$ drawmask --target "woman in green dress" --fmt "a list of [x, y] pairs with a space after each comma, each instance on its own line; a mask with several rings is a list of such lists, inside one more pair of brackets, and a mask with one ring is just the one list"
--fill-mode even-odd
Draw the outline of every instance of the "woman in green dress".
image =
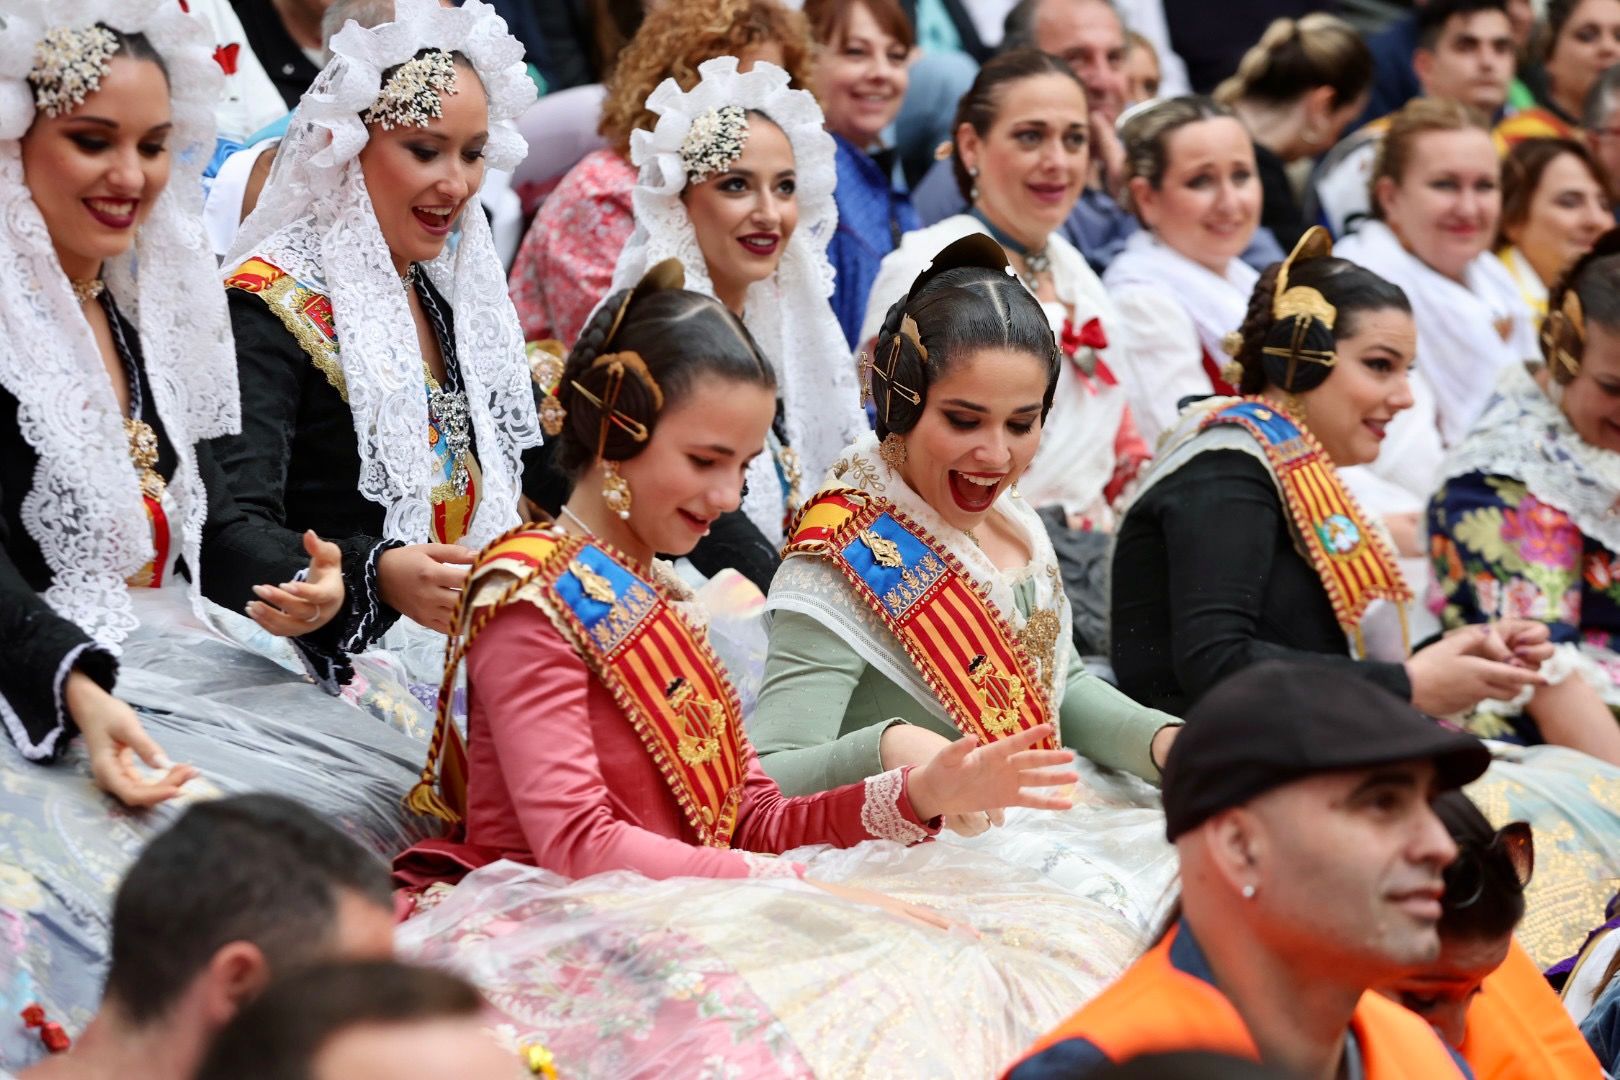
[[[976, 234], [946, 248], [892, 307], [878, 337], [869, 373], [878, 430], [845, 450], [798, 521], [769, 595], [769, 643], [764, 680], [751, 731], [766, 771], [789, 793], [816, 792], [900, 766], [925, 762], [963, 731], [991, 740], [1049, 719], [1058, 723], [1063, 743], [1092, 762], [1154, 781], [1178, 721], [1167, 714], [1140, 706], [1085, 669], [1071, 644], [1070, 613], [1052, 547], [1034, 510], [1020, 498], [1015, 484], [1037, 450], [1062, 360], [1041, 307], [1008, 271], [1000, 246]], [[952, 823], [958, 832], [981, 832], [992, 819], [977, 814]]]

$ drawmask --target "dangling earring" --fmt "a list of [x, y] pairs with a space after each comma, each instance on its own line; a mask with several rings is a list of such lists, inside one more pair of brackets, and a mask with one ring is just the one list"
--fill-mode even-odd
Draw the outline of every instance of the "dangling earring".
[[979, 200], [979, 191], [976, 181], [979, 175], [979, 170], [976, 166], [968, 168], [968, 173], [974, 182], [971, 186], [969, 195], [970, 205], [976, 205]]
[[604, 463], [605, 477], [603, 483], [602, 497], [607, 508], [622, 520], [629, 520], [632, 501], [631, 485], [620, 475], [618, 461], [609, 461]]
[[907, 460], [907, 447], [902, 437], [897, 433], [890, 432], [882, 441], [879, 446], [879, 456], [892, 471], [898, 472]]
[[1304, 404], [1298, 396], [1291, 391], [1284, 393], [1282, 406], [1285, 413], [1299, 426], [1303, 427], [1305, 423], [1305, 409]]

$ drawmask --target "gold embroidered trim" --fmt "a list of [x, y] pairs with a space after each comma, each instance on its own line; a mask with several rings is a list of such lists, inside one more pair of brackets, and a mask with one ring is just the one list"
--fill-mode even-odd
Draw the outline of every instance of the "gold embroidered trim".
[[299, 285], [298, 281], [290, 275], [283, 275], [262, 290], [259, 294], [344, 401], [348, 402], [345, 379], [338, 357], [337, 347], [330, 342], [309, 322], [303, 312], [299, 310], [295, 293], [315, 294]]

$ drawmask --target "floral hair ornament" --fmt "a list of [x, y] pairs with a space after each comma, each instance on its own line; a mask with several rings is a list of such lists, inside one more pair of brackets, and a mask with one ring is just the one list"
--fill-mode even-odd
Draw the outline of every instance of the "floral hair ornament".
[[33, 90], [37, 108], [53, 118], [79, 107], [90, 94], [97, 92], [110, 69], [110, 61], [119, 49], [119, 37], [105, 26], [97, 24], [81, 27], [59, 26], [47, 31], [36, 44], [33, 65], [26, 77]]
[[1315, 225], [1305, 233], [1279, 269], [1272, 308], [1274, 321], [1266, 336], [1261, 352], [1263, 366], [1269, 381], [1288, 393], [1308, 390], [1320, 385], [1336, 362], [1336, 346], [1333, 332], [1337, 311], [1315, 287], [1289, 284], [1293, 269], [1298, 262], [1331, 256], [1333, 242], [1325, 229]]
[[698, 184], [711, 176], [729, 169], [742, 155], [749, 136], [746, 110], [736, 105], [725, 105], [705, 111], [694, 118], [680, 148], [680, 158], [690, 185]]
[[383, 86], [375, 102], [361, 117], [367, 123], [379, 123], [385, 131], [404, 126], [426, 127], [433, 119], [441, 117], [443, 112], [442, 95], [458, 93], [454, 61], [449, 53], [439, 49], [431, 49], [399, 66]]

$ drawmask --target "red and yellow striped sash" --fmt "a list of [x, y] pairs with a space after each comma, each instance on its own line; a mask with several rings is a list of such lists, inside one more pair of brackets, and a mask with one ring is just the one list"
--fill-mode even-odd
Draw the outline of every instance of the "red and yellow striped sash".
[[456, 668], [483, 627], [521, 592], [542, 610], [610, 693], [638, 734], [703, 846], [730, 847], [746, 773], [740, 708], [729, 678], [704, 637], [679, 614], [656, 583], [643, 577], [614, 549], [597, 541], [527, 525], [486, 547], [472, 570], [464, 597], [477, 594], [480, 579], [499, 570], [513, 578], [493, 604], [464, 605], [440, 697], [439, 717], [422, 785], [413, 796], [412, 807], [457, 821], [465, 812], [465, 794], [446, 787], [444, 803], [435, 807], [430, 791], [441, 749], [454, 756], [455, 727], [449, 721], [449, 694]]
[[[887, 501], [853, 489], [824, 491], [808, 504], [791, 533], [784, 554], [825, 557], [840, 569], [861, 601], [883, 620], [958, 729], [988, 743], [1051, 720], [1049, 688], [1036, 677], [1036, 665], [998, 610], [957, 561], [921, 527]], [[1056, 748], [1055, 736], [1041, 745]]]
[[1315, 438], [1263, 398], [1249, 398], [1220, 409], [1203, 420], [1200, 431], [1216, 425], [1236, 425], [1248, 431], [1264, 449], [1289, 513], [1298, 539], [1327, 593], [1338, 623], [1360, 644], [1360, 622], [1371, 602], [1380, 598], [1403, 606], [1414, 598], [1380, 530], [1370, 524]]

